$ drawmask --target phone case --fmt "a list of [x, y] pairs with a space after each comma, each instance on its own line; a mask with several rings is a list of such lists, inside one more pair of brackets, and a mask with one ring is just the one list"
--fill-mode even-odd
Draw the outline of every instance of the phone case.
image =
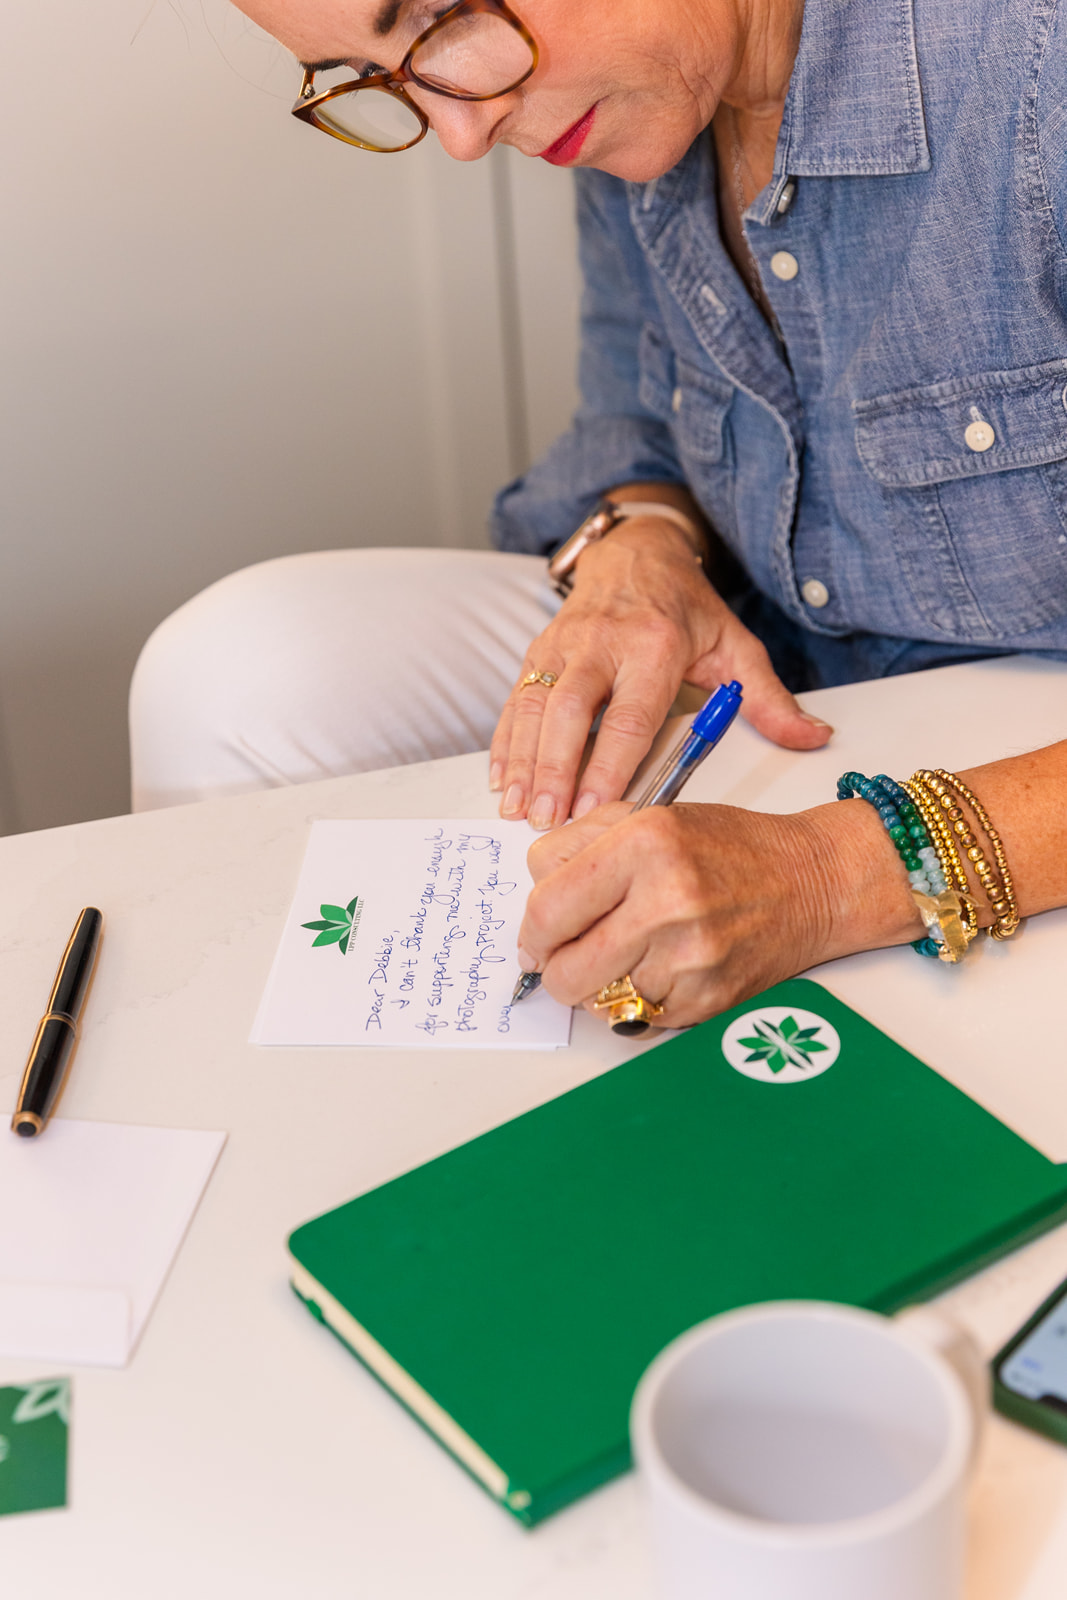
[[992, 1361], [994, 1407], [1004, 1415], [1067, 1446], [1067, 1402], [1063, 1402], [1063, 1411], [1044, 1400], [1032, 1400], [1007, 1387], [1001, 1380], [1000, 1374], [1002, 1366], [1057, 1303], [1067, 1297], [1067, 1280], [1063, 1280], [1051, 1293], [996, 1355]]

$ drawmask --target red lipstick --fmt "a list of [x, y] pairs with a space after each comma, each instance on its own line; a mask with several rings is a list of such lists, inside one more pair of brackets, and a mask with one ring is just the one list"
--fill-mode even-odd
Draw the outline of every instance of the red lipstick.
[[540, 154], [540, 158], [556, 165], [565, 165], [577, 159], [593, 123], [597, 109], [595, 104], [553, 144]]

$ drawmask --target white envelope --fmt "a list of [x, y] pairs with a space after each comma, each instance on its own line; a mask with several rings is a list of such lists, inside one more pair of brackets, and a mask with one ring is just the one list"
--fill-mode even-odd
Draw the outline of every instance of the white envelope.
[[107, 1366], [124, 1366], [135, 1348], [225, 1142], [225, 1134], [53, 1119], [34, 1140], [0, 1131], [0, 1356]]

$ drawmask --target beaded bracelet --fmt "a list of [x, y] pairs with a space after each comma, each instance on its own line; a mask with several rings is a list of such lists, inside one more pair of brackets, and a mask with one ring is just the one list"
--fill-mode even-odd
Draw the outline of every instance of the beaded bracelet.
[[947, 880], [955, 890], [961, 903], [961, 919], [968, 944], [976, 937], [978, 932], [977, 910], [971, 894], [965, 866], [956, 846], [956, 842], [943, 811], [930, 794], [913, 779], [905, 782], [902, 786], [917, 806], [933, 839]]
[[870, 803], [878, 813], [907, 871], [911, 891], [928, 932], [924, 938], [912, 942], [912, 948], [921, 955], [956, 962], [965, 953], [969, 940], [962, 925], [960, 900], [955, 890], [949, 887], [944, 869], [921, 814], [911, 797], [896, 783], [882, 773], [871, 779], [856, 772], [849, 772], [838, 778], [837, 799], [849, 799], [854, 795]]
[[[877, 775], [874, 781], [897, 805], [905, 824], [924, 826], [941, 871], [930, 875], [931, 891], [925, 894], [920, 883], [911, 882], [912, 896], [934, 943], [936, 957], [947, 962], [957, 962], [965, 955], [978, 930], [976, 913], [967, 890], [967, 880], [958, 856], [944, 848], [940, 829], [929, 826], [933, 818], [916, 806], [914, 797], [901, 786], [884, 775]], [[957, 883], [962, 885], [962, 895], [953, 881], [956, 867], [959, 872]], [[917, 819], [912, 823], [913, 812], [917, 809]]]
[[[989, 935], [998, 941], [1012, 937], [1021, 922], [1012, 878], [1001, 839], [982, 804], [970, 788], [954, 774], [942, 769], [921, 769], [913, 775], [912, 783], [925, 785], [933, 800], [941, 809], [945, 829], [954, 832], [988, 899], [994, 918]], [[970, 828], [959, 800], [970, 806], [987, 837], [1000, 874], [1000, 881]]]

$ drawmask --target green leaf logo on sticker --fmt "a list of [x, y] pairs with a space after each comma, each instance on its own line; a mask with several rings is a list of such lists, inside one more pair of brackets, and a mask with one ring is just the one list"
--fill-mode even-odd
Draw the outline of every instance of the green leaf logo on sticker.
[[840, 1036], [824, 1018], [803, 1009], [771, 1006], [749, 1013], [731, 1023], [723, 1034], [722, 1049], [727, 1062], [743, 1075], [765, 1082], [782, 1084], [808, 1081], [820, 1075], [834, 1064], [840, 1051]]
[[320, 905], [320, 920], [310, 921], [300, 926], [317, 933], [311, 948], [317, 948], [336, 944], [343, 957], [346, 953], [357, 932], [362, 911], [362, 904], [357, 895], [344, 907], [327, 903]]
[[16, 1425], [36, 1422], [54, 1413], [58, 1416], [64, 1424], [69, 1424], [71, 1387], [70, 1380], [65, 1378], [40, 1381], [22, 1386], [23, 1394], [12, 1412], [12, 1423]]

